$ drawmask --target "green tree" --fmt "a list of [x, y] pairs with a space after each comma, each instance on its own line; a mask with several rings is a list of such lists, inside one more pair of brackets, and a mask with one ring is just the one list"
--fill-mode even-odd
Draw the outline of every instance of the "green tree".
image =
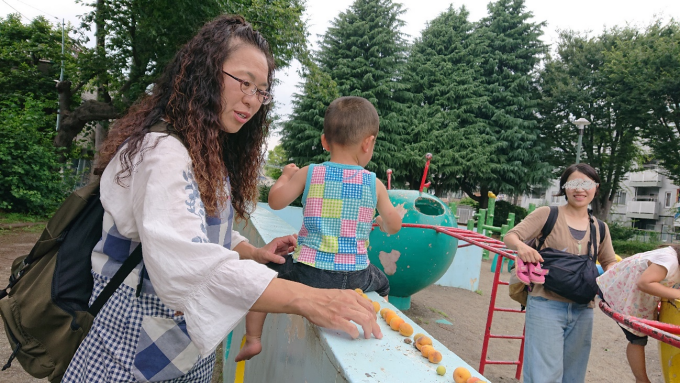
[[[46, 106], [45, 102], [33, 100], [29, 94], [25, 94], [20, 97], [0, 101], [0, 168], [0, 210], [44, 216], [50, 214], [63, 199], [68, 188], [59, 171], [58, 157], [52, 144], [56, 119], [45, 114]], [[44, 126], [50, 126], [51, 130], [45, 131]]]
[[[356, 0], [347, 10], [334, 19], [324, 36], [315, 61], [320, 71], [329, 77], [325, 79], [326, 91], [319, 92], [320, 85], [311, 83], [312, 76], [305, 78], [303, 93], [295, 96], [293, 116], [284, 126], [284, 147], [299, 166], [325, 159], [319, 139], [323, 128], [323, 117], [326, 108], [335, 96], [362, 96], [374, 104], [380, 117], [380, 131], [373, 158], [368, 168], [382, 175], [389, 168], [393, 169], [396, 175], [402, 175], [404, 136], [407, 130], [403, 115], [407, 109], [403, 101], [408, 99], [407, 86], [401, 80], [407, 45], [399, 29], [405, 24], [399, 17], [404, 12], [401, 5], [388, 0]], [[310, 75], [323, 76], [310, 69]]]
[[548, 58], [540, 74], [541, 108], [543, 138], [551, 148], [549, 161], [558, 169], [556, 175], [575, 160], [578, 132], [572, 121], [583, 116], [592, 123], [584, 129], [581, 161], [589, 164], [597, 169], [601, 178], [600, 193], [592, 203], [594, 214], [605, 221], [622, 178], [631, 169], [639, 152], [639, 126], [643, 122], [646, 112], [636, 93], [630, 91], [630, 81], [611, 78], [604, 68], [612, 64], [607, 57], [622, 43], [634, 37], [636, 31], [612, 29], [595, 38], [571, 31], [562, 32], [558, 43], [556, 56]]
[[289, 156], [290, 161], [301, 167], [314, 163], [324, 162], [329, 159], [328, 153], [324, 152], [321, 143], [320, 138], [323, 131], [323, 121], [326, 108], [335, 98], [339, 97], [337, 86], [327, 73], [322, 72], [314, 62], [303, 71], [303, 91], [293, 95], [293, 109], [290, 119], [283, 124], [282, 135], [282, 148]]
[[[59, 77], [60, 63], [62, 59], [61, 50], [61, 28], [56, 28], [42, 16], [38, 17], [28, 24], [22, 24], [20, 14], [10, 14], [4, 19], [0, 17], [0, 102], [11, 102], [6, 105], [14, 105], [21, 108], [27, 98], [49, 102], [45, 105], [47, 113], [56, 113], [57, 105], [57, 94], [54, 81]], [[63, 58], [70, 72], [74, 65], [73, 53], [74, 41], [70, 38], [65, 38], [65, 51], [69, 52]], [[54, 131], [54, 124], [49, 128]], [[64, 32], [68, 35], [68, 29]]]
[[282, 172], [282, 167], [290, 163], [288, 156], [284, 150], [282, 145], [276, 145], [272, 150], [268, 151], [265, 174], [275, 180], [281, 176]]
[[[80, 71], [67, 80], [57, 85], [60, 95], [60, 107], [65, 116], [55, 139], [55, 146], [68, 146], [88, 122], [107, 120], [120, 116], [153, 82], [180, 46], [190, 39], [204, 23], [223, 13], [240, 13], [267, 37], [279, 67], [285, 67], [293, 57], [306, 50], [306, 28], [302, 18], [305, 3], [301, 0], [208, 0], [204, 1], [172, 0], [153, 1], [143, 0], [98, 0], [92, 4], [93, 9], [84, 19], [82, 28], [95, 30], [95, 47], [82, 50], [78, 56]], [[82, 103], [74, 102], [73, 95], [86, 88], [97, 89], [98, 100], [86, 100]]]
[[432, 186], [437, 194], [450, 190], [457, 190], [468, 185], [475, 189], [483, 180], [493, 178], [495, 172], [500, 171], [500, 165], [487, 162], [500, 147], [494, 136], [490, 135], [487, 124], [479, 118], [485, 100], [484, 85], [481, 79], [480, 65], [482, 48], [474, 31], [475, 25], [468, 20], [469, 13], [463, 6], [458, 11], [451, 6], [447, 10], [429, 23], [421, 36], [414, 43], [409, 56], [404, 78], [411, 85], [411, 91], [416, 99], [410, 111], [413, 121], [409, 135], [406, 160], [408, 167], [408, 182], [416, 188], [419, 186], [425, 161], [423, 154], [429, 152], [434, 154], [429, 173]]
[[627, 29], [620, 32], [630, 35], [630, 38], [617, 40], [616, 44], [605, 51], [605, 61], [603, 72], [611, 86], [610, 96], [622, 99], [620, 103], [630, 110], [630, 119], [635, 118], [647, 145], [668, 175], [676, 184], [680, 182], [680, 24], [672, 20], [665, 24], [658, 19], [643, 31], [638, 31]]
[[[540, 61], [547, 49], [540, 39], [545, 23], [529, 22], [533, 14], [527, 11], [523, 0], [499, 0], [488, 4], [488, 16], [480, 20], [475, 32], [479, 40], [481, 81], [484, 85], [484, 102], [477, 114], [485, 134], [492, 138], [488, 144], [493, 145], [493, 154], [477, 166], [484, 168], [485, 173], [479, 175], [475, 169], [460, 174], [461, 188], [474, 199], [479, 200], [481, 207], [487, 207], [488, 191], [498, 194], [502, 192], [514, 194], [524, 192], [532, 185], [541, 185], [547, 182], [551, 169], [544, 159], [546, 149], [538, 138], [540, 133], [536, 114], [540, 98], [537, 91], [535, 75]], [[480, 197], [474, 196], [473, 190], [480, 190]]]

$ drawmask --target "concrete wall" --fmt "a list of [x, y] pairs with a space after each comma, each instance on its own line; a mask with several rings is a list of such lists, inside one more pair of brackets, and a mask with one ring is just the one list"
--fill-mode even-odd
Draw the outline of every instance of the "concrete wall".
[[479, 288], [479, 278], [482, 261], [482, 249], [476, 246], [459, 247], [466, 244], [468, 243], [459, 240], [457, 251], [452, 263], [446, 272], [435, 284], [443, 286], [455, 287], [475, 291]]

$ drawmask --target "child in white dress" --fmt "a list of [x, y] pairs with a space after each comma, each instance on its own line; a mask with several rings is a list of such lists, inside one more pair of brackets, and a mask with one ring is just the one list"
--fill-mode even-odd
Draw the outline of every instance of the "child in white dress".
[[[656, 310], [661, 297], [670, 300], [680, 299], [680, 290], [672, 287], [680, 281], [680, 246], [673, 245], [642, 253], [636, 254], [623, 260], [612, 267], [597, 279], [604, 300], [615, 310], [623, 314], [645, 319], [656, 320]], [[622, 328], [629, 342], [626, 353], [629, 364], [637, 382], [650, 382], [646, 372], [645, 353], [644, 347], [646, 346], [648, 337], [635, 330]]]

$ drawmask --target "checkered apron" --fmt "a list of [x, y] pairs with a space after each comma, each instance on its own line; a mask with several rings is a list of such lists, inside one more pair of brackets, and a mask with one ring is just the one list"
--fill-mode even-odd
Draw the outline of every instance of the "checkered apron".
[[356, 271], [365, 269], [368, 265], [367, 247], [377, 200], [375, 187], [376, 181], [375, 174], [360, 167], [326, 162], [322, 164], [310, 165], [303, 201], [303, 224], [298, 236], [298, 246], [293, 255], [294, 260], [319, 269], [341, 271]]
[[[170, 309], [163, 304], [155, 293], [142, 262], [128, 277], [107, 302], [96, 317], [88, 335], [80, 345], [63, 378], [63, 383], [80, 382], [84, 383], [99, 382], [211, 382], [215, 359], [215, 352], [202, 359], [188, 334], [183, 314]], [[123, 237], [118, 231], [111, 216], [105, 212], [102, 238], [95, 248], [92, 256], [94, 284], [91, 305], [118, 269], [140, 242]], [[229, 204], [218, 218], [206, 218], [206, 225], [202, 229], [204, 236], [190, 239], [194, 241], [220, 243], [227, 248], [231, 248], [233, 210]], [[191, 187], [198, 188], [189, 172], [185, 177], [189, 183], [187, 205], [191, 213], [205, 216], [205, 212]], [[136, 295], [139, 278], [143, 278], [141, 294]]]

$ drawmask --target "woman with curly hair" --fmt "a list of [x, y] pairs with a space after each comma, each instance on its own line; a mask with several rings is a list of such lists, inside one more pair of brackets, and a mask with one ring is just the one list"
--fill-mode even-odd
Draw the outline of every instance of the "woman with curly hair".
[[256, 203], [258, 172], [264, 160], [262, 148], [267, 134], [274, 63], [267, 41], [240, 16], [221, 16], [203, 27], [175, 56], [153, 88], [152, 94], [142, 99], [127, 115], [116, 122], [103, 146], [96, 171], [101, 174], [101, 201], [105, 211], [102, 238], [92, 253], [93, 292], [91, 303], [137, 246], [143, 243], [143, 260], [102, 308], [64, 375], [63, 382], [162, 381], [183, 382], [210, 382], [216, 347], [249, 311], [294, 313], [304, 316], [317, 325], [343, 330], [356, 339], [360, 332], [351, 320], [363, 327], [365, 337], [382, 337], [369, 301], [350, 290], [322, 290], [275, 278], [277, 274], [259, 263], [284, 263], [282, 255], [292, 250], [297, 242], [294, 236], [280, 237], [262, 248], [254, 247], [232, 228], [233, 218], [245, 219]]

